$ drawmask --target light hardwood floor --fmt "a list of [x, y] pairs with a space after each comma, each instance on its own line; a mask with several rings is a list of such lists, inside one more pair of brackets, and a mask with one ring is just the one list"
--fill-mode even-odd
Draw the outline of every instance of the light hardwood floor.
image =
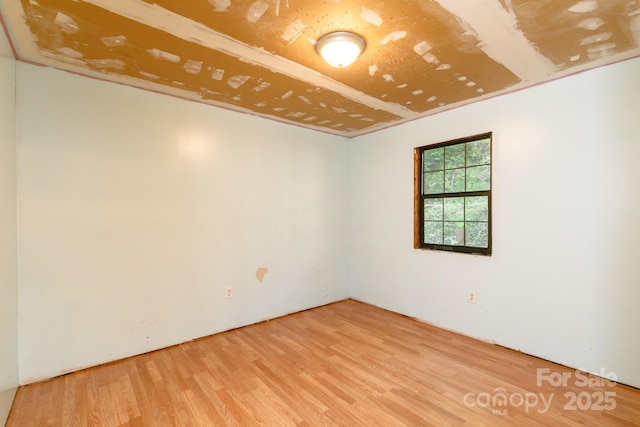
[[[6, 426], [255, 426], [432, 426], [476, 425], [481, 426], [562, 426], [579, 425], [602, 426], [640, 425], [640, 390], [585, 376], [568, 368], [437, 328], [360, 302], [348, 300], [242, 328], [20, 388]], [[553, 386], [564, 374], [566, 386]], [[500, 405], [500, 395], [506, 396], [506, 405]]]

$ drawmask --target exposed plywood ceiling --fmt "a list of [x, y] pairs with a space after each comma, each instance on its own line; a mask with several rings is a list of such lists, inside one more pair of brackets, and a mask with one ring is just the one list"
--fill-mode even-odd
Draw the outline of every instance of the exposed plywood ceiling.
[[[181, 0], [2, 0], [2, 19], [19, 59], [143, 88], [150, 89], [339, 135], [356, 136], [481, 99], [598, 66], [640, 55], [640, 0]], [[358, 60], [346, 69], [331, 68], [315, 53], [314, 44], [323, 34], [342, 30], [352, 31], [362, 36], [368, 45]]]

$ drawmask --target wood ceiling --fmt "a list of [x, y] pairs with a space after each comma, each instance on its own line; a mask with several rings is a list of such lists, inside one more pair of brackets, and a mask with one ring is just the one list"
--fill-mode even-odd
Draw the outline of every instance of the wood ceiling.
[[[0, 0], [2, 21], [18, 59], [177, 96], [348, 137], [360, 135], [472, 102], [602, 65], [640, 55], [640, 0], [300, 0]], [[315, 53], [314, 44], [323, 34], [342, 30], [352, 31], [362, 36], [368, 45], [358, 60], [346, 69], [331, 68]]]

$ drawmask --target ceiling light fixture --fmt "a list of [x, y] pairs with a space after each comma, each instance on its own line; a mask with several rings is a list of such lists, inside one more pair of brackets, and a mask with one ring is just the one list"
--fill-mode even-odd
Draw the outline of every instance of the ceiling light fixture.
[[349, 65], [355, 61], [365, 48], [365, 42], [363, 38], [354, 33], [343, 31], [329, 33], [325, 35], [318, 40], [315, 46], [316, 50], [323, 58], [327, 63], [335, 67], [341, 68]]

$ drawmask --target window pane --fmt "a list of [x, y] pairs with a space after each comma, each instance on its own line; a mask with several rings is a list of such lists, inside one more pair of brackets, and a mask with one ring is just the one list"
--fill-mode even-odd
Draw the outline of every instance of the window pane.
[[424, 174], [423, 194], [434, 194], [443, 193], [443, 176], [444, 172], [440, 171], [441, 172], [429, 172]]
[[445, 147], [445, 169], [461, 168], [465, 166], [465, 144], [459, 144]]
[[490, 166], [478, 166], [467, 168], [467, 184], [466, 191], [486, 191], [490, 190]]
[[450, 198], [444, 199], [444, 221], [464, 221], [465, 198], [460, 197]]
[[443, 199], [424, 199], [424, 221], [443, 221]]
[[489, 214], [488, 197], [486, 196], [478, 196], [474, 197], [465, 197], [465, 221], [488, 221]]
[[491, 227], [491, 134], [487, 133], [476, 137], [462, 138], [432, 146], [418, 147], [420, 157], [416, 157], [416, 170], [419, 174], [421, 194], [416, 195], [416, 220], [419, 225], [415, 230], [416, 246], [420, 248], [491, 255], [490, 231]]
[[467, 166], [486, 165], [490, 164], [491, 159], [490, 146], [490, 139], [485, 139], [483, 140], [474, 141], [466, 143], [467, 153]]
[[466, 222], [466, 246], [473, 247], [483, 248], [487, 248], [489, 240], [488, 235], [488, 222]]
[[444, 244], [456, 246], [464, 246], [464, 222], [444, 222]]
[[465, 168], [461, 169], [445, 170], [445, 193], [465, 192]]
[[442, 230], [443, 222], [436, 222], [426, 221], [424, 224], [424, 242], [430, 244], [443, 244], [443, 228]]
[[431, 149], [423, 151], [423, 171], [428, 172], [442, 170], [444, 169], [444, 148], [439, 148], [435, 149]]

